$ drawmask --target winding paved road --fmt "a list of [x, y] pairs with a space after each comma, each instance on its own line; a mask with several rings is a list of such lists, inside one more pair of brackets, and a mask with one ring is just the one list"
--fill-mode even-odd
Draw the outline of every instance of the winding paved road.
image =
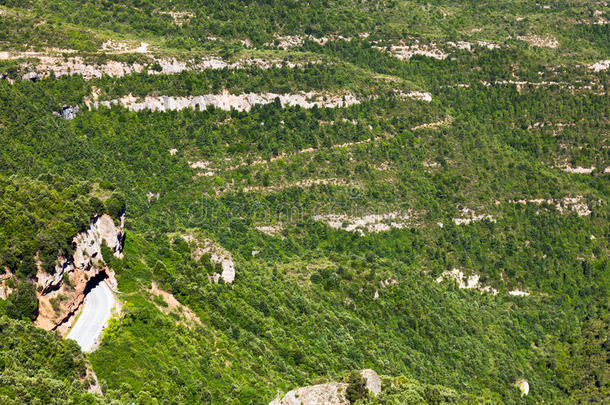
[[96, 344], [98, 339], [103, 331], [104, 326], [111, 316], [111, 311], [115, 304], [115, 300], [112, 291], [108, 286], [104, 280], [94, 287], [85, 298], [83, 311], [77, 321], [73, 326], [66, 338], [75, 340], [84, 352], [90, 352]]

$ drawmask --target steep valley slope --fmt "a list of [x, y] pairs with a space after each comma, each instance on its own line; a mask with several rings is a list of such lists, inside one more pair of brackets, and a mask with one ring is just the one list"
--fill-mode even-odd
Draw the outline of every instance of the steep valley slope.
[[[283, 404], [605, 403], [610, 401], [610, 208], [610, 31], [610, 8], [605, 1], [453, 1], [251, 0], [247, 1], [133, 0], [122, 1], [0, 0], [0, 403]], [[99, 285], [110, 286], [117, 306], [92, 347], [65, 338], [81, 316], [90, 317], [82, 304]]]

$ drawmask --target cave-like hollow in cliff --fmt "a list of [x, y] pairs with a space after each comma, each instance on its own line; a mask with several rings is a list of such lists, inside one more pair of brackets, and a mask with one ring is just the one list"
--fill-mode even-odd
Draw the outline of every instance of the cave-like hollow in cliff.
[[84, 297], [86, 297], [91, 291], [94, 288], [109, 277], [106, 271], [106, 269], [101, 269], [96, 275], [90, 278], [87, 282], [83, 293]]

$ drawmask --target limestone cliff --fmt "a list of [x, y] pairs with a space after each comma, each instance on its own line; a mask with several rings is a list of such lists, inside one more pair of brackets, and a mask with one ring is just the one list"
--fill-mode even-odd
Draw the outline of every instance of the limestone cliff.
[[36, 325], [48, 330], [59, 330], [62, 335], [66, 333], [70, 318], [74, 316], [84, 299], [88, 288], [92, 287], [91, 283], [104, 279], [109, 283], [112, 288], [116, 288], [116, 281], [113, 270], [107, 267], [102, 256], [102, 245], [108, 246], [116, 257], [122, 257], [122, 252], [124, 237], [124, 214], [120, 219], [120, 225], [115, 225], [114, 220], [107, 214], [92, 217], [90, 225], [87, 229], [77, 234], [73, 239], [74, 254], [70, 257], [58, 256], [54, 273], [50, 274], [43, 270], [38, 261], [38, 271], [34, 280], [37, 286], [37, 294], [39, 302], [39, 314], [36, 320]]
[[360, 104], [360, 100], [350, 93], [340, 94], [330, 94], [311, 91], [291, 94], [261, 93], [231, 94], [226, 90], [219, 94], [210, 94], [188, 97], [160, 96], [147, 96], [142, 99], [136, 98], [131, 93], [118, 99], [108, 100], [93, 103], [92, 108], [99, 108], [100, 105], [109, 108], [113, 105], [120, 105], [132, 111], [138, 112], [143, 110], [158, 111], [177, 111], [190, 108], [203, 111], [211, 107], [227, 111], [234, 109], [238, 111], [249, 111], [256, 105], [270, 104], [278, 100], [282, 107], [291, 106], [300, 106], [309, 110], [315, 106], [321, 108], [337, 108]]

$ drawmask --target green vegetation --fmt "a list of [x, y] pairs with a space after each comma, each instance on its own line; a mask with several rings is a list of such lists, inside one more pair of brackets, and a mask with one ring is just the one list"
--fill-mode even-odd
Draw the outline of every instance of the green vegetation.
[[[301, 61], [302, 65], [287, 67], [192, 70], [170, 75], [139, 73], [87, 80], [77, 75], [21, 81], [23, 60], [0, 61], [0, 181], [0, 264], [3, 292], [13, 290], [0, 304], [0, 371], [0, 402], [266, 403], [282, 392], [323, 381], [346, 381], [351, 403], [408, 404], [435, 403], [574, 403], [610, 401], [608, 346], [610, 315], [610, 142], [609, 70], [593, 71], [588, 64], [609, 58], [608, 24], [591, 24], [596, 19], [608, 19], [608, 10], [590, 2], [545, 2], [501, 1], [466, 4], [449, 1], [266, 1], [78, 2], [0, 1], [0, 49], [9, 50], [72, 48], [87, 63], [110, 61], [145, 64], [146, 55], [100, 53], [101, 44], [109, 39], [135, 44], [146, 40], [155, 56], [193, 62], [212, 56], [233, 61], [250, 58]], [[102, 211], [116, 217], [126, 209], [127, 233], [122, 260], [103, 245], [102, 256], [117, 275], [122, 312], [106, 329], [100, 348], [87, 356], [106, 396], [86, 393], [84, 358], [74, 343], [28, 325], [36, 316], [36, 259], [51, 273], [58, 255], [70, 256], [73, 236]], [[119, 106], [87, 109], [85, 99], [113, 100], [129, 94], [138, 97], [218, 94], [226, 90], [229, 94], [314, 91], [323, 95], [353, 94], [360, 102], [347, 108], [280, 107], [279, 100], [241, 112], [210, 108], [204, 111], [132, 112]], [[229, 251], [236, 266], [233, 284], [209, 282], [223, 267], [182, 236], [193, 234]], [[368, 399], [357, 371], [369, 367], [384, 376], [381, 395]], [[418, 46], [447, 54], [440, 59], [419, 54], [403, 61], [392, 55], [392, 46]], [[477, 278], [481, 289], [461, 289], [444, 273], [456, 269]], [[384, 216], [377, 229], [343, 230], [374, 215]], [[291, 49], [276, 49], [285, 35], [303, 37]], [[73, 120], [58, 116], [64, 106], [81, 107]], [[399, 95], [412, 91], [429, 92], [432, 102]], [[531, 385], [524, 398], [514, 383], [523, 378]], [[451, 43], [468, 40], [471, 50]], [[553, 45], [538, 46], [541, 37]]]
[[348, 385], [346, 392], [346, 396], [350, 403], [354, 403], [357, 401], [362, 400], [366, 398], [368, 393], [365, 384], [364, 380], [358, 371], [353, 371], [348, 377], [347, 381]]
[[35, 292], [35, 288], [31, 283], [24, 281], [18, 285], [13, 293], [8, 297], [5, 309], [6, 315], [14, 319], [27, 319], [31, 321], [35, 320], [38, 312], [38, 301]]
[[[23, 279], [32, 277], [37, 273], [35, 257], [39, 259], [44, 270], [52, 274], [57, 256], [62, 255], [66, 257], [72, 254], [72, 239], [75, 234], [87, 227], [93, 214], [107, 212], [116, 215], [124, 209], [125, 204], [124, 197], [119, 193], [114, 193], [103, 203], [96, 197], [90, 197], [91, 186], [86, 180], [77, 180], [57, 174], [41, 173], [36, 180], [21, 176], [4, 177], [0, 174], [0, 233], [4, 236], [0, 241], [0, 253], [3, 265]], [[3, 163], [10, 163], [6, 159]]]
[[57, 254], [70, 255], [72, 250], [71, 241], [73, 235], [88, 224], [92, 210], [86, 197], [88, 189], [87, 183], [70, 181], [63, 177], [43, 174], [36, 180], [20, 177], [0, 177], [1, 213], [0, 224], [2, 233], [5, 237], [0, 240], [0, 248], [3, 264], [23, 278], [31, 277], [36, 274], [35, 253], [37, 252], [44, 268], [52, 272]]
[[101, 403], [100, 399], [87, 391], [90, 381], [85, 379], [86, 373], [84, 356], [75, 342], [69, 340], [65, 341], [53, 333], [37, 328], [23, 321], [15, 321], [5, 317], [0, 317], [0, 332], [2, 337], [0, 341], [0, 401], [4, 404], [42, 403], [53, 404], [67, 403], [82, 404], [90, 404]]

